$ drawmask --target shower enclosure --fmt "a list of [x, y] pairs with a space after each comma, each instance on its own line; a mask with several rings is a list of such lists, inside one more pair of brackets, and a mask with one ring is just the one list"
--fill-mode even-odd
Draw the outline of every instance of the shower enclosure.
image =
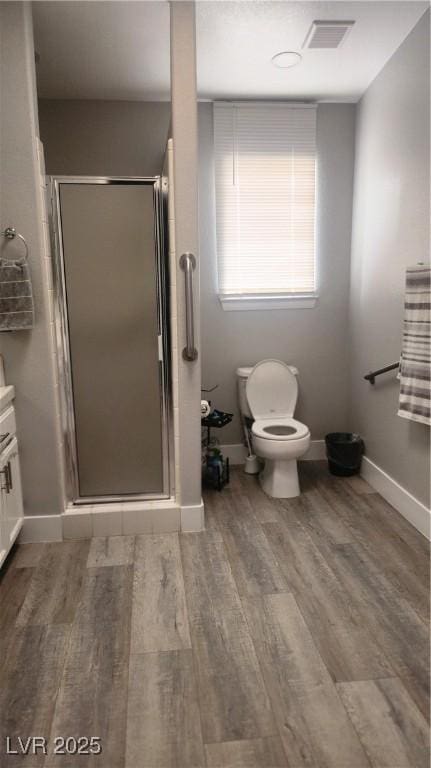
[[169, 405], [167, 295], [164, 181], [161, 177], [128, 178], [51, 177], [52, 227], [54, 236], [56, 332], [59, 365], [67, 500], [74, 504], [169, 497], [170, 493], [169, 466]]

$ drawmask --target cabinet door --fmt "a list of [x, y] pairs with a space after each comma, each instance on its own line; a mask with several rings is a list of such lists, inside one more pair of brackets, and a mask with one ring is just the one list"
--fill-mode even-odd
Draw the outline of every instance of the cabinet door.
[[[6, 539], [5, 544], [7, 549], [9, 550], [16, 538], [22, 525], [23, 511], [22, 492], [17, 440], [15, 438], [4, 452], [3, 457], [3, 463], [7, 473], [6, 483], [2, 484], [7, 486], [3, 492], [3, 496], [5, 507], [5, 533]], [[6, 477], [2, 474], [2, 478]]]
[[6, 507], [6, 492], [5, 488], [6, 486], [4, 470], [7, 465], [7, 461], [5, 462], [1, 461], [0, 464], [0, 566], [3, 562], [7, 555], [9, 547], [9, 538]]

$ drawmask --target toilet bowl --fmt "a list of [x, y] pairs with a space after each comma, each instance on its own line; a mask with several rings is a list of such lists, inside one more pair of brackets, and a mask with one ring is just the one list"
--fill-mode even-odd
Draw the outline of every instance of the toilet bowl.
[[[298, 384], [294, 370], [281, 361], [271, 359], [258, 362], [247, 376], [245, 390], [247, 405], [254, 420], [251, 428], [254, 450], [258, 457], [265, 460], [264, 468], [259, 477], [262, 488], [268, 495], [278, 498], [291, 498], [299, 495], [300, 491], [297, 468], [297, 460], [308, 450], [310, 443], [310, 432], [307, 426], [293, 418], [298, 394]], [[241, 406], [243, 413], [245, 404], [243, 400]]]

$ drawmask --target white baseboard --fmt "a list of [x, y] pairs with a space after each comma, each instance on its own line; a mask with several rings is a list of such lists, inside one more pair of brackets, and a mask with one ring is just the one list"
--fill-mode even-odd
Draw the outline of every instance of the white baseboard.
[[361, 476], [385, 499], [422, 534], [428, 539], [430, 539], [431, 511], [422, 503], [367, 457], [363, 457], [361, 469]]
[[203, 531], [205, 527], [204, 516], [204, 505], [202, 499], [200, 505], [186, 506], [182, 506], [180, 511], [181, 519], [181, 532], [185, 533], [190, 532], [198, 532]]
[[46, 515], [44, 516], [28, 516], [24, 517], [22, 529], [18, 540], [22, 543], [49, 542], [63, 541], [62, 522], [62, 515]]
[[[247, 448], [242, 444], [227, 444], [225, 445], [220, 445], [219, 447], [223, 455], [228, 458], [231, 465], [233, 466], [243, 464], [247, 455]], [[321, 460], [326, 458], [325, 444], [325, 440], [312, 440], [308, 451], [300, 460]]]

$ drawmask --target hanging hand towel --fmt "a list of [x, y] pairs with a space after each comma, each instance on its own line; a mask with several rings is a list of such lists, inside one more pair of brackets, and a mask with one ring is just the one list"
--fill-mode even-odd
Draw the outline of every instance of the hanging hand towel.
[[29, 267], [27, 263], [20, 265], [14, 265], [10, 260], [0, 261], [0, 331], [11, 331], [31, 329], [34, 323], [34, 311], [32, 287]]
[[404, 418], [430, 425], [431, 421], [431, 391], [430, 374], [431, 352], [430, 347], [431, 325], [431, 299], [430, 288], [431, 270], [430, 266], [420, 265], [407, 269], [406, 280], [405, 312], [404, 317], [402, 353], [400, 363], [400, 394], [398, 415]]

